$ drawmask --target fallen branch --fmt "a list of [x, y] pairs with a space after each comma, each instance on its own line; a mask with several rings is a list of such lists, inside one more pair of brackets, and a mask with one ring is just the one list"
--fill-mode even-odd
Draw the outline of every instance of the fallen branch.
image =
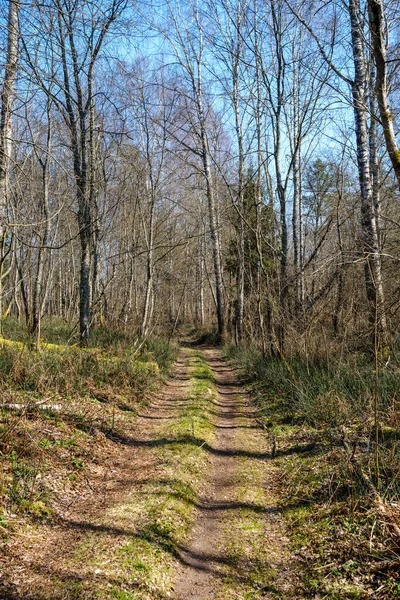
[[14, 403], [6, 404], [2, 404], [1, 407], [4, 410], [26, 411], [28, 412], [34, 410], [48, 410], [61, 411], [63, 406], [56, 404], [43, 404], [43, 402], [37, 402], [39, 403], [21, 404]]

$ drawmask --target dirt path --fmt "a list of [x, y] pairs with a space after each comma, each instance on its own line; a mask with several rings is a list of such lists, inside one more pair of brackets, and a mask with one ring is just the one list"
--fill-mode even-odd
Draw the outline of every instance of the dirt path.
[[204, 493], [200, 499], [196, 517], [196, 522], [188, 549], [182, 551], [182, 558], [186, 564], [180, 571], [175, 590], [175, 598], [181, 600], [191, 597], [201, 600], [213, 596], [217, 585], [216, 576], [221, 575], [221, 567], [225, 561], [224, 550], [219, 547], [217, 542], [222, 533], [222, 523], [229, 517], [230, 501], [235, 481], [235, 426], [238, 416], [248, 412], [248, 404], [238, 386], [231, 369], [211, 350], [205, 350], [204, 353], [207, 361], [215, 374], [218, 392], [218, 399], [214, 404], [217, 414], [216, 424], [217, 434]]
[[[200, 499], [196, 514], [196, 521], [188, 548], [182, 551], [183, 565], [179, 570], [174, 596], [175, 600], [217, 598], [249, 598], [252, 592], [263, 598], [291, 598], [298, 597], [288, 565], [288, 542], [284, 534], [284, 526], [275, 505], [276, 471], [270, 464], [270, 445], [263, 431], [258, 428], [248, 395], [240, 385], [233, 371], [217, 350], [208, 348], [203, 350], [205, 358], [215, 374], [218, 394], [215, 406], [217, 415], [216, 422], [217, 435], [213, 447], [205, 490]], [[246, 529], [246, 515], [239, 514], [244, 511], [250, 514], [249, 530], [252, 535], [258, 529], [257, 540], [232, 539]], [[240, 489], [245, 478], [244, 469], [253, 481], [246, 490]], [[260, 491], [265, 505], [254, 502], [254, 491], [260, 500]], [[231, 551], [236, 542], [239, 546], [239, 555]], [[251, 573], [254, 563], [258, 572], [261, 568], [265, 573]], [[254, 581], [253, 576], [260, 574], [259, 580]], [[268, 548], [268, 556], [264, 556], [266, 544]], [[260, 484], [261, 490], [253, 489]], [[254, 468], [258, 476], [254, 478]]]
[[125, 424], [124, 435], [113, 436], [117, 449], [106, 469], [108, 477], [99, 468], [97, 476], [91, 475], [91, 490], [77, 502], [63, 511], [52, 522], [27, 526], [17, 541], [9, 545], [0, 579], [0, 599], [39, 600], [88, 600], [101, 598], [122, 600], [195, 599], [243, 600], [254, 598], [300, 598], [290, 567], [290, 559], [284, 524], [277, 507], [277, 472], [270, 459], [270, 443], [264, 432], [257, 427], [248, 397], [237, 381], [233, 372], [215, 348], [183, 349], [172, 378], [142, 415]]

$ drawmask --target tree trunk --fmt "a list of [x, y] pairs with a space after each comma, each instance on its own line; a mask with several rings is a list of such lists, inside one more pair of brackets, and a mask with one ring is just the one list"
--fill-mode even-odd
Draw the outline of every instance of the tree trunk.
[[280, 268], [279, 309], [279, 340], [280, 352], [284, 353], [285, 348], [286, 326], [287, 271], [288, 249], [288, 234], [286, 216], [286, 188], [283, 184], [281, 165], [281, 122], [283, 103], [283, 88], [285, 73], [285, 63], [283, 55], [281, 12], [281, 5], [275, 7], [274, 2], [271, 0], [270, 3], [274, 32], [274, 42], [276, 50], [277, 71], [276, 76], [276, 105], [273, 109], [275, 130], [274, 135], [274, 158], [277, 192], [279, 205], [281, 245]]
[[[19, 14], [20, 4], [20, 0], [8, 0], [9, 6], [7, 29], [7, 50], [5, 74], [1, 94], [0, 137], [0, 243], [3, 248], [7, 229], [6, 215], [8, 200], [9, 167], [10, 163], [12, 142], [12, 116], [15, 93], [14, 92], [18, 63]], [[3, 311], [2, 300], [3, 293], [2, 286], [3, 279], [2, 274], [4, 260], [0, 263], [0, 335]]]
[[201, 235], [199, 241], [199, 322], [202, 328], [205, 322], [205, 316], [204, 293], [205, 264], [205, 242], [204, 235]]
[[207, 195], [209, 211], [210, 230], [213, 248], [213, 255], [214, 271], [216, 287], [217, 316], [218, 328], [218, 336], [221, 342], [225, 336], [225, 304], [223, 286], [222, 272], [220, 256], [220, 246], [219, 235], [216, 223], [216, 213], [214, 195], [211, 181], [211, 175], [208, 162], [208, 158], [204, 157], [204, 165], [207, 175]]
[[232, 40], [232, 73], [233, 95], [233, 106], [235, 118], [235, 128], [238, 147], [238, 186], [237, 197], [238, 231], [237, 246], [238, 250], [237, 281], [236, 312], [235, 317], [235, 336], [236, 344], [239, 346], [243, 338], [244, 287], [245, 273], [245, 246], [244, 195], [244, 167], [245, 159], [244, 154], [243, 135], [240, 110], [239, 97], [239, 69], [242, 55], [241, 8], [238, 4], [235, 25], [235, 35], [236, 39]]
[[338, 271], [337, 294], [334, 313], [332, 319], [333, 328], [335, 336], [340, 335], [341, 325], [341, 313], [343, 309], [344, 288], [345, 278], [344, 279], [345, 271], [345, 258], [342, 237], [340, 222], [340, 213], [343, 185], [343, 173], [340, 174], [341, 180], [337, 182], [338, 201], [336, 208], [336, 229], [340, 255], [340, 263], [338, 266]]
[[388, 99], [387, 65], [386, 56], [386, 43], [385, 18], [383, 4], [382, 0], [368, 0], [368, 5], [369, 25], [370, 29], [377, 76], [376, 81], [376, 92], [381, 120], [383, 128], [386, 146], [399, 185], [400, 187], [400, 151], [397, 142], [394, 130], [393, 119]]
[[90, 209], [85, 193], [85, 188], [78, 190], [78, 218], [80, 230], [80, 240], [81, 250], [80, 267], [79, 306], [80, 338], [83, 344], [87, 344], [89, 339], [90, 317], [91, 283], [91, 263], [90, 259], [91, 251], [91, 218]]
[[143, 315], [141, 327], [141, 336], [144, 337], [147, 335], [152, 315], [153, 299], [153, 256], [154, 234], [154, 216], [155, 200], [153, 196], [151, 201], [150, 212], [150, 218], [149, 231], [147, 245], [146, 283], [145, 302], [144, 301]]
[[387, 338], [387, 330], [379, 249], [376, 220], [373, 205], [373, 196], [370, 169], [368, 130], [367, 124], [366, 93], [368, 81], [367, 67], [364, 50], [364, 40], [360, 17], [360, 9], [359, 0], [349, 0], [349, 13], [351, 26], [353, 55], [355, 74], [352, 90], [357, 150], [357, 158], [361, 195], [361, 233], [363, 249], [365, 260], [365, 275], [371, 325], [377, 324], [380, 335]]
[[36, 276], [33, 284], [32, 299], [32, 312], [30, 321], [28, 325], [29, 333], [34, 340], [37, 348], [40, 346], [40, 336], [41, 316], [44, 300], [49, 283], [48, 278], [43, 282], [46, 251], [46, 247], [48, 244], [50, 230], [49, 209], [49, 165], [52, 141], [52, 131], [50, 109], [50, 101], [48, 98], [47, 105], [47, 135], [45, 155], [42, 159], [37, 152], [38, 161], [40, 165], [42, 173], [41, 219], [43, 220], [43, 230], [40, 243], [38, 250]]
[[375, 90], [375, 65], [371, 61], [370, 68], [369, 103], [370, 120], [369, 137], [370, 167], [372, 182], [373, 204], [373, 208], [376, 222], [379, 252], [381, 249], [381, 245], [379, 237], [380, 231], [380, 173], [377, 146], [377, 124], [376, 117], [378, 108]]

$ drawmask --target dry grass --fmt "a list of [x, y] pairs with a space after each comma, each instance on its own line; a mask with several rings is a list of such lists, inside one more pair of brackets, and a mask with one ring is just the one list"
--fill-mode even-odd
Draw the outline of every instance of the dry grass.
[[[366, 362], [336, 365], [301, 363], [299, 358], [287, 362], [257, 358], [244, 352], [228, 351], [251, 387], [257, 406], [259, 419], [263, 422], [275, 456], [274, 461], [281, 471], [281, 510], [285, 516], [293, 542], [293, 549], [299, 562], [299, 572], [307, 597], [332, 599], [357, 598], [397, 598], [400, 594], [398, 572], [400, 563], [399, 544], [390, 524], [391, 519], [400, 523], [399, 455], [398, 373], [393, 370], [380, 378], [380, 395], [379, 474], [375, 466], [376, 449], [373, 434], [373, 414], [371, 398], [374, 382], [373, 367]], [[389, 517], [384, 519], [360, 474], [361, 469], [379, 490]]]
[[173, 359], [174, 349], [168, 349], [166, 344], [153, 342], [150, 351], [147, 347], [139, 354], [130, 347], [119, 344], [111, 347], [86, 350], [75, 347], [49, 346], [38, 352], [21, 343], [9, 341], [0, 346], [0, 380], [2, 388], [0, 411], [0, 518], [3, 524], [0, 534], [6, 539], [21, 515], [47, 520], [56, 511], [61, 498], [65, 506], [91, 490], [91, 478], [98, 475], [98, 464], [107, 465], [106, 457], [112, 457], [115, 450], [114, 438], [123, 432], [127, 421], [133, 417], [146, 405], [150, 393], [155, 390]]

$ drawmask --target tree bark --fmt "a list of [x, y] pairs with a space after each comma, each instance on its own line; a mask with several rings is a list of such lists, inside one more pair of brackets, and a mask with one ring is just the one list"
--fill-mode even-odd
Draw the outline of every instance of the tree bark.
[[[10, 164], [12, 141], [12, 116], [15, 93], [15, 84], [17, 73], [19, 52], [18, 52], [20, 0], [8, 0], [9, 7], [7, 27], [7, 49], [5, 73], [1, 94], [0, 135], [0, 244], [3, 249], [7, 230], [6, 214], [8, 202], [9, 168]], [[3, 269], [4, 261], [2, 260], [0, 266], [0, 335], [1, 329], [3, 309], [2, 304], [3, 288], [2, 290], [3, 276]]]
[[387, 332], [383, 287], [376, 220], [373, 205], [373, 197], [370, 167], [369, 145], [367, 119], [366, 96], [368, 77], [364, 48], [364, 40], [360, 16], [360, 5], [359, 0], [349, 0], [349, 12], [351, 28], [353, 57], [355, 77], [352, 86], [353, 107], [354, 111], [356, 137], [358, 170], [361, 194], [361, 238], [365, 260], [365, 275], [367, 295], [371, 323], [374, 324], [376, 319], [380, 334], [386, 338]]
[[154, 221], [155, 199], [152, 191], [152, 197], [150, 203], [150, 218], [147, 245], [146, 281], [146, 288], [142, 322], [140, 331], [142, 338], [147, 335], [152, 315], [153, 301], [153, 262], [154, 228]]
[[393, 118], [388, 99], [387, 63], [386, 58], [386, 45], [385, 18], [383, 4], [382, 0], [368, 0], [368, 6], [369, 24], [372, 41], [373, 52], [376, 68], [376, 92], [381, 120], [385, 139], [386, 146], [398, 183], [400, 187], [400, 152], [394, 131]]

